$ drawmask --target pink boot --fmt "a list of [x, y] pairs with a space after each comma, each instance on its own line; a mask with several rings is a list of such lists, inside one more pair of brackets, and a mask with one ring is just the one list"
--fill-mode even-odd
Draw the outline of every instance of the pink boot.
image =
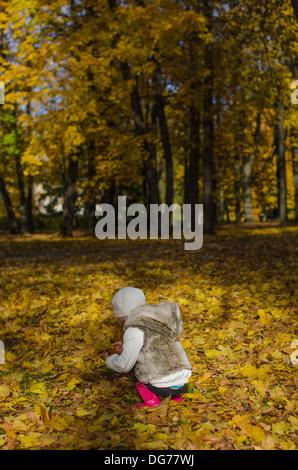
[[150, 391], [144, 384], [140, 383], [136, 383], [136, 387], [137, 387], [139, 393], [144, 401], [144, 403], [140, 403], [134, 404], [134, 407], [140, 408], [145, 406], [149, 407], [156, 406], [160, 403], [160, 400], [157, 395]]
[[177, 396], [170, 398], [173, 400], [177, 402], [179, 402], [183, 401], [181, 394], [180, 394], [176, 395]]

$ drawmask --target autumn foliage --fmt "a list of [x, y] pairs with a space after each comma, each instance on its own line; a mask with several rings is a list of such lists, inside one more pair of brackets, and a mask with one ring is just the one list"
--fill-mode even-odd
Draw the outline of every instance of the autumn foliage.
[[255, 0], [228, 1], [158, 0], [77, 0], [68, 2], [63, 0], [2, 0], [0, 8], [0, 79], [5, 86], [5, 104], [0, 106], [0, 195], [0, 227], [11, 232], [31, 233], [48, 224], [59, 226], [62, 236], [70, 236], [81, 215], [82, 223], [94, 233], [96, 205], [104, 201], [116, 205], [118, 195], [129, 195], [129, 202], [141, 202], [147, 207], [154, 203], [204, 204], [206, 233], [213, 233], [217, 222], [248, 222], [277, 219], [285, 226], [288, 220], [298, 220], [298, 159], [297, 105], [291, 103], [292, 85], [297, 79], [298, 28], [290, 0], [263, 2]]
[[[0, 93], [5, 86], [5, 103], [0, 103], [0, 446], [4, 450], [36, 449], [157, 450], [297, 450], [298, 434], [297, 381], [297, 232], [298, 210], [298, 150], [297, 103], [291, 101], [291, 93], [298, 94], [298, 28], [295, 14], [297, 1], [219, 0], [2, 0], [0, 6]], [[116, 374], [105, 366], [104, 352], [122, 336], [112, 312], [111, 299], [117, 290], [127, 285], [142, 288], [149, 303], [172, 301], [180, 304], [184, 323], [182, 342], [194, 369], [180, 404], [165, 398], [156, 408], [133, 408], [139, 397], [129, 376]], [[204, 240], [201, 250], [184, 251], [182, 239], [137, 240], [95, 239], [98, 206], [106, 202], [116, 209], [119, 196], [127, 196], [127, 206], [138, 202], [147, 208], [165, 203], [189, 204], [193, 223], [196, 204], [204, 204]]]
[[[298, 442], [297, 367], [291, 363], [292, 343], [297, 338], [297, 227], [290, 227], [282, 231], [272, 224], [265, 227], [222, 228], [215, 237], [205, 236], [203, 247], [197, 251], [185, 251], [180, 240], [110, 240], [102, 241], [77, 234], [73, 239], [62, 240], [54, 235], [1, 238], [0, 249], [1, 296], [0, 301], [1, 328], [0, 337], [5, 345], [5, 364], [0, 365], [0, 445], [2, 449], [70, 449], [139, 450], [260, 449], [295, 450]], [[121, 332], [112, 313], [111, 300], [115, 291], [126, 285], [138, 286], [144, 290], [148, 302], [174, 301], [180, 304], [184, 322], [183, 343], [193, 366], [193, 374], [185, 390], [183, 402], [177, 403], [165, 398], [158, 407], [137, 409], [131, 406], [140, 399], [129, 376], [119, 376], [106, 368], [102, 353], [114, 342], [121, 339]]]

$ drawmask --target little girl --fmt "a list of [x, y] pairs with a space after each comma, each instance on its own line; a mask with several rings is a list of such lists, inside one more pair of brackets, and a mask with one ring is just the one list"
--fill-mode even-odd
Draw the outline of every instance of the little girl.
[[129, 372], [136, 385], [144, 403], [135, 404], [134, 407], [155, 406], [160, 403], [159, 397], [166, 397], [170, 396], [176, 401], [182, 401], [181, 393], [191, 374], [192, 367], [179, 339], [182, 333], [183, 325], [180, 314], [179, 304], [162, 302], [157, 304], [146, 304], [145, 296], [142, 290], [132, 287], [124, 287], [115, 294], [112, 301], [113, 312], [123, 326], [123, 341], [112, 344], [118, 354], [109, 355], [106, 351], [105, 356], [107, 367], [121, 373]]

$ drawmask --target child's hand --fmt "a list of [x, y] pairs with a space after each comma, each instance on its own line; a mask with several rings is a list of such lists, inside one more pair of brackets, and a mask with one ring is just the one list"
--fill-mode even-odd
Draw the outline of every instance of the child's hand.
[[106, 360], [109, 356], [109, 354], [106, 350], [104, 354], [104, 359]]
[[112, 344], [114, 347], [117, 353], [120, 354], [123, 352], [123, 343], [120, 341]]

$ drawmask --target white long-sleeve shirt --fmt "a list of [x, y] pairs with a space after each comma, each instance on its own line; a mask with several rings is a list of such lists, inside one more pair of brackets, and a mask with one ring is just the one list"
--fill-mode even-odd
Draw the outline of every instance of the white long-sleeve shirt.
[[[106, 361], [107, 367], [118, 372], [123, 373], [129, 372], [132, 369], [136, 362], [140, 351], [143, 345], [144, 334], [140, 329], [131, 327], [125, 331], [123, 338], [123, 351], [120, 355], [114, 354], [108, 357]], [[183, 370], [176, 372], [165, 377], [156, 382], [151, 382], [151, 385], [161, 388], [180, 386], [185, 385], [191, 375], [191, 371], [187, 369], [183, 369]]]

